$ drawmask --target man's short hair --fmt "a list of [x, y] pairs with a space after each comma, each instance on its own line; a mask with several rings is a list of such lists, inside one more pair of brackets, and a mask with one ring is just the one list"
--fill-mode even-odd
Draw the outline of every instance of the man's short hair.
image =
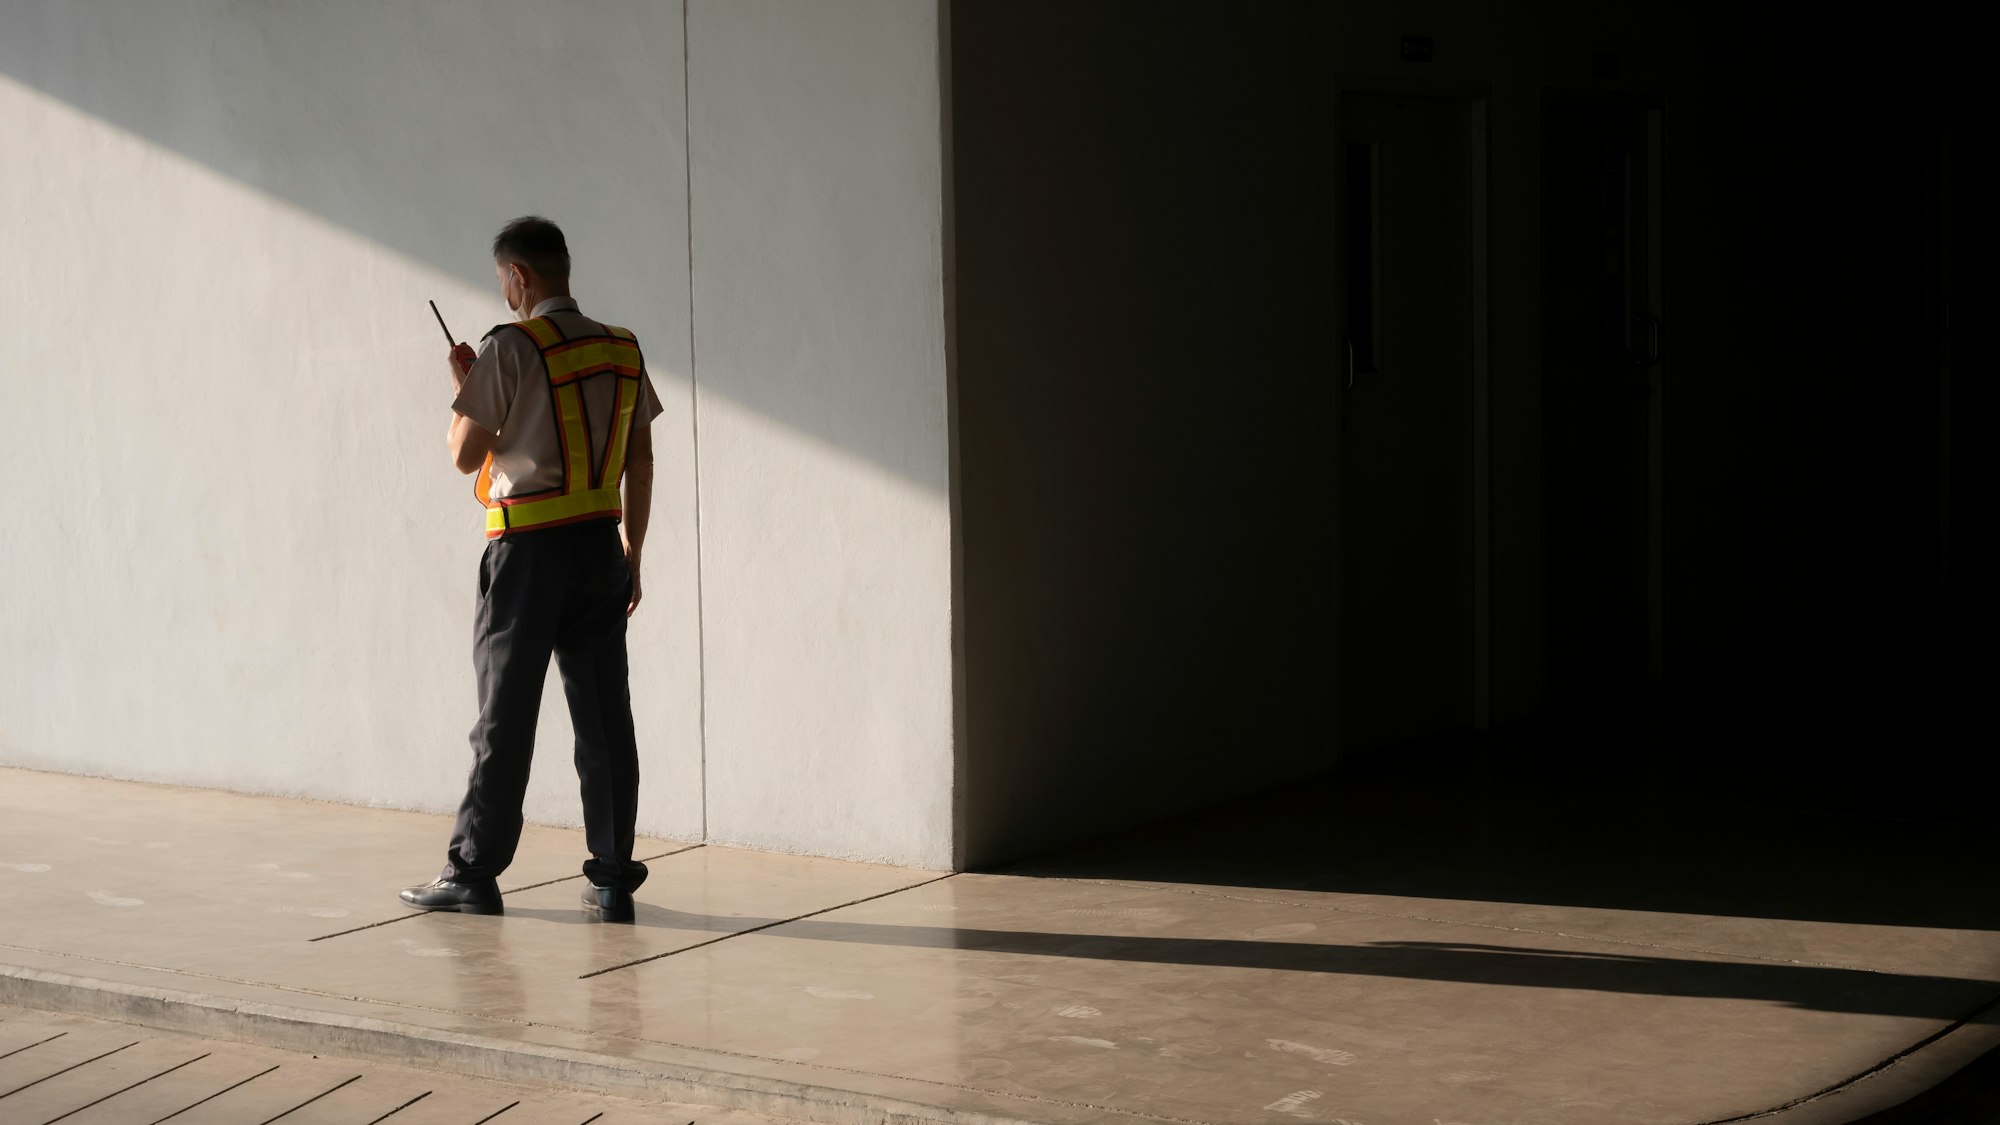
[[566, 281], [570, 272], [570, 259], [565, 237], [557, 224], [538, 216], [526, 216], [508, 222], [494, 239], [492, 249], [495, 262], [518, 262], [527, 266], [537, 274], [552, 281]]

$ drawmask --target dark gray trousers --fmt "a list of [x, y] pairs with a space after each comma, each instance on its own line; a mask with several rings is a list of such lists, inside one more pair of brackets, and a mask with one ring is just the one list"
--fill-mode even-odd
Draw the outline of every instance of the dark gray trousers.
[[522, 805], [529, 776], [543, 687], [551, 653], [557, 661], [575, 733], [575, 763], [580, 783], [589, 859], [582, 870], [594, 884], [636, 889], [648, 873], [633, 857], [639, 771], [629, 691], [626, 628], [632, 581], [615, 520], [604, 519], [509, 535], [489, 542], [482, 559], [474, 635], [480, 714], [470, 734], [473, 763], [441, 878], [473, 884], [495, 879], [513, 860], [523, 827]]

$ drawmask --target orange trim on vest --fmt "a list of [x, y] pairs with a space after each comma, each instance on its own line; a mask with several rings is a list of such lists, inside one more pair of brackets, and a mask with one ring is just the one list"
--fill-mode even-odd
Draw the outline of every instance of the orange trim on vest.
[[[619, 488], [643, 386], [643, 356], [631, 331], [605, 324], [603, 334], [567, 340], [549, 317], [539, 317], [513, 324], [531, 338], [541, 357], [564, 468], [564, 484], [522, 497], [491, 498], [491, 454], [483, 464], [474, 485], [475, 496], [487, 509], [487, 538], [596, 519], [622, 518], [622, 498]], [[601, 457], [596, 457], [582, 388], [587, 379], [604, 376], [616, 379], [615, 408]]]

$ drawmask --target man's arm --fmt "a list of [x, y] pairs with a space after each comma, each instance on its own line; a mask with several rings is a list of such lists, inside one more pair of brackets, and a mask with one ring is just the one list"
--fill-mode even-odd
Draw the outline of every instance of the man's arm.
[[[455, 468], [464, 475], [474, 473], [481, 467], [498, 436], [455, 410], [445, 440]], [[457, 344], [450, 355], [454, 400], [463, 392], [464, 385], [476, 357], [471, 348], [464, 344]]]
[[463, 415], [454, 412], [446, 441], [455, 467], [463, 474], [472, 474], [480, 469], [497, 439], [497, 435], [486, 430]]
[[650, 425], [634, 425], [629, 441], [624, 481], [624, 493], [621, 526], [632, 583], [632, 594], [628, 609], [628, 617], [635, 611], [641, 599], [641, 562], [643, 545], [649, 522], [653, 487], [654, 461]]

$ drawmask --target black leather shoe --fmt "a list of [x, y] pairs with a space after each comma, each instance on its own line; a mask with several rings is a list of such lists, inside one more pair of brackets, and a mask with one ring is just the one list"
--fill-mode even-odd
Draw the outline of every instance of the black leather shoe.
[[456, 911], [470, 914], [497, 915], [503, 913], [502, 898], [496, 883], [464, 884], [441, 879], [431, 883], [402, 890], [399, 896], [402, 902], [413, 908], [437, 911]]
[[631, 893], [615, 887], [590, 885], [584, 891], [582, 901], [586, 915], [596, 921], [611, 922], [632, 922], [635, 916], [635, 906]]

